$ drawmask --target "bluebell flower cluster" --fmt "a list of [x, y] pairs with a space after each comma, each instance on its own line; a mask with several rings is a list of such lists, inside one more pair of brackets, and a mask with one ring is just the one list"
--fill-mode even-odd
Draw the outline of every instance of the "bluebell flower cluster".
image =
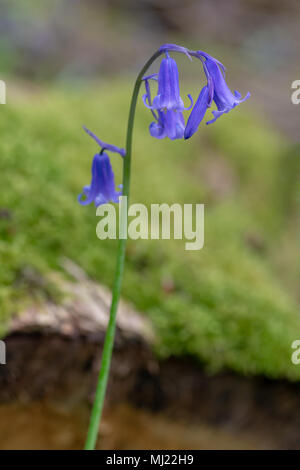
[[[212, 112], [214, 118], [206, 122], [208, 124], [213, 123], [222, 115], [228, 112], [251, 96], [248, 92], [243, 99], [239, 92], [231, 92], [225, 80], [225, 68], [222, 63], [208, 54], [202, 51], [193, 51], [174, 44], [166, 44], [160, 47], [160, 51], [166, 55], [162, 60], [158, 74], [154, 74], [144, 77], [145, 88], [146, 92], [143, 97], [144, 104], [151, 109], [155, 121], [150, 124], [149, 129], [151, 136], [161, 139], [167, 137], [173, 140], [182, 138], [188, 139], [196, 132], [208, 109], [214, 101], [217, 109]], [[178, 68], [176, 62], [168, 53], [173, 51], [183, 53], [189, 58], [195, 57], [201, 61], [206, 77], [207, 82], [201, 90], [194, 106], [192, 97], [188, 95], [191, 101], [191, 106], [185, 109], [180, 93]], [[149, 80], [153, 80], [157, 82], [157, 93], [152, 102]], [[182, 112], [192, 108], [186, 124]]]
[[[159, 52], [164, 55], [160, 65], [159, 72], [143, 77], [145, 88], [143, 99], [145, 106], [151, 110], [154, 120], [149, 126], [149, 130], [152, 137], [160, 139], [167, 137], [172, 140], [179, 139], [188, 139], [196, 132], [208, 109], [214, 103], [216, 107], [212, 112], [213, 118], [205, 123], [209, 124], [215, 122], [219, 117], [228, 112], [250, 97], [250, 92], [243, 98], [238, 91], [231, 92], [225, 80], [225, 68], [222, 63], [203, 51], [193, 51], [181, 46], [173, 44], [166, 44], [160, 47]], [[84, 186], [82, 194], [78, 195], [78, 200], [81, 205], [86, 205], [92, 202], [97, 206], [110, 202], [118, 202], [122, 191], [117, 191], [115, 187], [115, 179], [108, 152], [114, 152], [125, 158], [125, 150], [102, 141], [92, 132], [84, 127], [85, 131], [97, 142], [101, 149], [99, 153], [94, 156], [91, 171], [92, 175], [90, 185]], [[177, 52], [185, 54], [190, 60], [194, 57], [200, 60], [205, 74], [207, 83], [203, 86], [195, 103], [190, 95], [188, 95], [191, 102], [190, 106], [186, 108], [180, 95], [179, 76], [176, 60], [170, 56], [170, 52]], [[150, 82], [157, 82], [157, 93], [152, 101]], [[183, 115], [183, 111], [192, 109], [186, 123]]]
[[[92, 167], [91, 171], [92, 175], [90, 185], [83, 186], [83, 192], [78, 197], [78, 202], [82, 205], [86, 205], [94, 202], [96, 207], [103, 204], [111, 202], [118, 203], [120, 195], [122, 195], [122, 191], [116, 191], [115, 186], [115, 179], [109, 156], [106, 151], [117, 153], [123, 157], [125, 156], [125, 150], [117, 147], [111, 144], [108, 144], [99, 139], [96, 135], [85, 127], [84, 130], [98, 143], [102, 150], [94, 156], [92, 163]], [[121, 190], [121, 185], [118, 186]]]

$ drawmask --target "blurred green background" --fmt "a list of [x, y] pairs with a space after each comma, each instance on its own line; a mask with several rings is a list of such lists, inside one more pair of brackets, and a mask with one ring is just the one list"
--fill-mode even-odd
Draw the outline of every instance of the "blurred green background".
[[[111, 287], [115, 268], [116, 241], [98, 241], [95, 231], [97, 221], [94, 206], [80, 207], [76, 198], [90, 178], [90, 164], [97, 147], [81, 129], [83, 123], [106, 141], [123, 147], [129, 106], [134, 79], [146, 59], [164, 42], [173, 42], [210, 53], [226, 64], [228, 85], [244, 94], [251, 91], [252, 98], [210, 126], [201, 125], [198, 133], [189, 141], [152, 140], [147, 130], [152, 118], [139, 99], [135, 128], [132, 174], [132, 203], [205, 203], [205, 247], [199, 252], [186, 252], [182, 241], [129, 241], [122, 295], [152, 320], [157, 335], [156, 352], [161, 358], [173, 355], [191, 356], [209, 371], [232, 370], [240, 374], [299, 380], [300, 370], [291, 363], [291, 342], [300, 337], [299, 300], [300, 148], [298, 144], [300, 108], [291, 103], [291, 84], [300, 74], [299, 56], [300, 22], [298, 2], [241, 0], [219, 1], [160, 1], [154, 0], [104, 1], [52, 0], [19, 2], [0, 0], [0, 78], [7, 83], [7, 104], [0, 107], [0, 184], [0, 330], [4, 335], [10, 316], [31, 304], [51, 296], [59, 301], [59, 285], [32, 286], [23, 274], [28, 271], [43, 275], [60, 268], [61, 257], [68, 257], [81, 266], [92, 278]], [[190, 90], [195, 100], [203, 81], [198, 63], [178, 57], [183, 96]], [[121, 178], [119, 158], [112, 158], [118, 184]]]

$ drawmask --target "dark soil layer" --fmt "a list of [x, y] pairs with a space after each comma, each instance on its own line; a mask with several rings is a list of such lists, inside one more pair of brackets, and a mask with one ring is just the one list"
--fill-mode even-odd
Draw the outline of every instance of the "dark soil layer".
[[[299, 448], [300, 404], [299, 385], [257, 378], [241, 378], [228, 373], [209, 377], [191, 360], [174, 358], [161, 362], [157, 361], [146, 343], [138, 339], [125, 339], [118, 333], [112, 365], [103, 430], [102, 447], [109, 448], [267, 448]], [[91, 341], [84, 337], [68, 338], [55, 334], [28, 334], [16, 333], [6, 337], [7, 353], [7, 364], [0, 367], [0, 448], [81, 448], [88, 419], [88, 405], [92, 398], [99, 362], [99, 337]]]

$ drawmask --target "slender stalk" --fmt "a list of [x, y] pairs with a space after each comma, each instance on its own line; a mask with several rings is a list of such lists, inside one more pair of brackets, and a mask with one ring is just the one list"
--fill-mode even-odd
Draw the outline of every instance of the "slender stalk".
[[[109, 321], [105, 337], [102, 354], [101, 366], [97, 384], [96, 392], [92, 409], [89, 427], [85, 446], [85, 450], [93, 450], [96, 444], [103, 407], [107, 385], [113, 348], [116, 325], [116, 318], [121, 289], [125, 257], [126, 239], [119, 239], [118, 246], [116, 268], [114, 283], [113, 287]], [[152, 63], [161, 55], [161, 51], [156, 51], [146, 63], [140, 72], [136, 80], [134, 87], [131, 101], [127, 128], [126, 147], [126, 154], [123, 161], [123, 196], [127, 196], [127, 202], [129, 202], [131, 165], [132, 141], [133, 130], [135, 113], [137, 100], [143, 76]], [[126, 208], [125, 204], [120, 204], [121, 220], [126, 220]]]

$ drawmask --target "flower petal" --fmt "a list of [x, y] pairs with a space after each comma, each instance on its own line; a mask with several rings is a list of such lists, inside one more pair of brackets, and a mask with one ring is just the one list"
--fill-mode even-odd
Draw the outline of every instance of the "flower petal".
[[[87, 205], [94, 201], [96, 206], [112, 201], [114, 202], [118, 202], [120, 193], [115, 190], [114, 174], [111, 165], [109, 157], [104, 151], [103, 153], [94, 155], [91, 172], [92, 174], [91, 182], [90, 186], [85, 186], [83, 189], [83, 193], [78, 196], [78, 202], [82, 205]], [[83, 195], [85, 195], [87, 199], [82, 199]]]
[[209, 105], [208, 103], [209, 97], [209, 93], [208, 86], [204, 86], [201, 91], [197, 100], [192, 110], [188, 119], [186, 127], [184, 133], [184, 138], [187, 139], [191, 137], [197, 130], [206, 112]]
[[111, 144], [106, 143], [98, 138], [95, 134], [84, 126], [83, 127], [83, 128], [87, 134], [91, 136], [98, 144], [102, 149], [105, 149], [110, 151], [116, 153], [120, 154], [122, 157], [125, 157], [126, 153], [125, 149], [121, 148], [118, 147]]
[[161, 110], [164, 109], [170, 110], [171, 109], [175, 109], [180, 111], [184, 109], [184, 104], [182, 98], [180, 97], [179, 80], [178, 68], [175, 60], [167, 55], [161, 62], [158, 78], [158, 89], [157, 96], [153, 100], [152, 108]]
[[164, 114], [162, 111], [158, 111], [158, 117], [157, 122], [152, 122], [149, 127], [149, 131], [152, 137], [156, 138], [161, 139], [166, 137], [166, 134], [164, 126]]
[[174, 110], [167, 110], [164, 117], [164, 125], [167, 136], [172, 140], [179, 139], [183, 138], [184, 134], [185, 124], [184, 118], [182, 112], [178, 112]]
[[199, 51], [190, 51], [191, 55], [197, 57], [201, 59], [203, 57], [206, 59], [210, 60], [219, 66], [224, 74], [225, 74], [226, 69], [224, 65], [220, 61], [216, 59], [212, 56], [207, 53], [203, 52], [205, 51], [197, 50]]

